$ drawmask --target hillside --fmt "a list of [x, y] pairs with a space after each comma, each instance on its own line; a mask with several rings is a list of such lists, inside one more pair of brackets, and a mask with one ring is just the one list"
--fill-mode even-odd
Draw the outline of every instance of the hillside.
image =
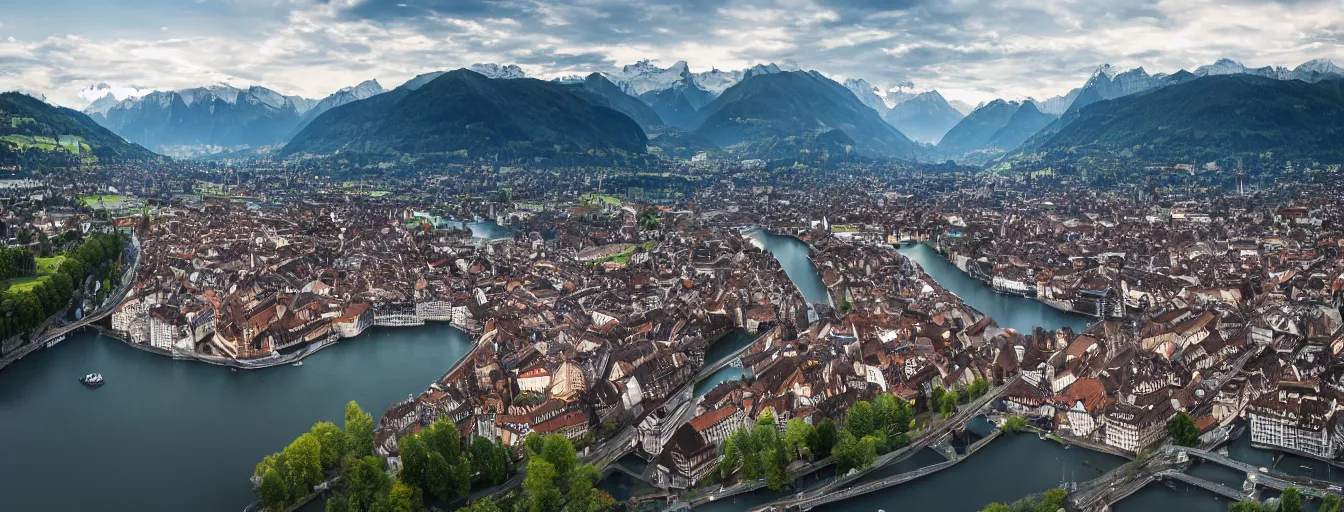
[[144, 160], [156, 158], [155, 154], [141, 146], [128, 142], [97, 123], [87, 115], [74, 110], [53, 106], [21, 93], [11, 92], [0, 94], [0, 165], [37, 164], [57, 166], [74, 165], [99, 161]]
[[644, 153], [648, 139], [638, 124], [627, 116], [609, 108], [593, 105], [566, 90], [564, 85], [532, 79], [492, 79], [473, 71], [457, 70], [443, 74], [413, 90], [402, 88], [334, 108], [319, 116], [284, 147], [283, 154], [329, 154], [342, 151], [387, 155], [455, 152], [465, 150], [468, 154], [503, 153], [520, 156], [586, 152], [591, 149], [617, 149], [633, 153]]
[[[914, 159], [920, 150], [919, 146], [881, 119], [877, 112], [865, 105], [850, 91], [843, 86], [816, 73], [800, 71], [753, 75], [727, 89], [718, 97], [696, 112], [694, 132], [722, 147], [746, 144], [760, 148], [790, 148], [792, 144], [777, 144], [769, 141], [793, 138], [815, 139], [833, 147], [852, 146], [855, 151], [871, 155]], [[833, 131], [840, 134], [824, 135]]]
[[1281, 80], [1241, 74], [1203, 77], [1144, 93], [1094, 103], [1062, 117], [1024, 143], [1013, 158], [1052, 161], [1119, 157], [1159, 163], [1210, 161], [1245, 155], [1270, 154], [1283, 158], [1315, 158], [1327, 163], [1344, 162], [1344, 80], [1334, 79], [1311, 83], [1295, 80]]
[[610, 108], [624, 114], [637, 122], [647, 133], [651, 127], [664, 124], [662, 119], [652, 108], [641, 101], [625, 93], [621, 88], [610, 81], [599, 73], [591, 73], [582, 82], [563, 84], [566, 89], [595, 105]]

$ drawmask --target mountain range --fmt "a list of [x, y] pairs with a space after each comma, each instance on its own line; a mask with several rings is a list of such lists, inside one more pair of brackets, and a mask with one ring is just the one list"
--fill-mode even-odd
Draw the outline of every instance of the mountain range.
[[[1108, 65], [1100, 66], [1082, 86], [1046, 100], [991, 101], [963, 115], [964, 104], [955, 104], [934, 90], [917, 93], [909, 82], [884, 90], [856, 77], [838, 83], [815, 71], [803, 72], [792, 65], [760, 64], [741, 70], [692, 72], [685, 61], [664, 68], [645, 60], [609, 72], [561, 78], [548, 83], [568, 96], [545, 96], [559, 105], [522, 101], [500, 103], [547, 111], [575, 109], [571, 97], [590, 107], [611, 110], [638, 127], [641, 135], [659, 138], [679, 151], [714, 144], [746, 155], [779, 150], [803, 150], [814, 144], [883, 157], [952, 159], [969, 163], [982, 162], [1013, 151], [1036, 136], [1070, 131], [1065, 121], [1092, 105], [1227, 75], [1260, 77], [1268, 80], [1316, 83], [1344, 76], [1344, 71], [1327, 60], [1314, 60], [1290, 69], [1279, 67], [1250, 68], [1224, 58], [1191, 71], [1150, 75], [1142, 67], [1123, 71]], [[118, 101], [110, 93], [90, 103], [85, 111], [93, 120], [129, 140], [164, 153], [179, 154], [182, 148], [266, 148], [297, 139], [333, 110], [393, 93], [398, 100], [453, 72], [437, 71], [416, 76], [390, 92], [373, 80], [342, 89], [320, 100], [289, 96], [258, 86], [242, 89], [221, 85], [171, 91], [156, 91]], [[623, 127], [554, 138], [562, 148], [606, 147], [639, 150]], [[477, 98], [492, 98], [514, 80], [534, 81], [517, 65], [475, 64], [469, 70], [490, 82], [472, 82], [493, 91], [476, 91]], [[522, 139], [511, 139], [515, 127], [506, 122], [473, 143], [454, 138], [464, 134], [435, 134], [477, 151], [503, 141], [550, 140], [558, 126], [541, 126]], [[356, 149], [352, 141], [307, 142], [293, 147]], [[516, 119], [561, 122], [557, 117], [537, 112], [509, 112]], [[382, 141], [368, 147], [374, 150], [405, 151], [405, 144]], [[454, 126], [450, 118], [440, 128]], [[380, 100], [387, 107], [396, 101]]]
[[1327, 162], [1344, 162], [1344, 78], [1317, 79], [1313, 82], [1279, 79], [1251, 73], [1210, 74], [1141, 93], [1097, 102], [1069, 112], [1028, 139], [1008, 159], [1012, 161], [1065, 162], [1122, 158], [1142, 162], [1202, 162], [1243, 158], [1253, 159], [1270, 153], [1281, 158], [1311, 158]]
[[611, 108], [595, 104], [569, 91], [565, 84], [526, 78], [492, 78], [463, 68], [445, 73], [414, 88], [401, 87], [393, 91], [335, 107], [313, 120], [283, 148], [283, 155], [348, 152], [392, 156], [407, 154], [437, 154], [464, 151], [466, 156], [504, 154], [515, 156], [530, 156], [618, 149], [630, 153], [644, 153], [648, 140], [643, 130], [633, 119]]

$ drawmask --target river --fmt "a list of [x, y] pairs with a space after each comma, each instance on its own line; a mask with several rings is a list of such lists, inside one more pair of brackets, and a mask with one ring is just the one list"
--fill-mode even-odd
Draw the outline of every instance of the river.
[[1022, 333], [1030, 333], [1036, 325], [1046, 329], [1057, 329], [1067, 326], [1078, 332], [1084, 331], [1091, 319], [1085, 316], [1063, 312], [1034, 299], [996, 292], [984, 283], [965, 274], [930, 247], [923, 243], [901, 248], [900, 252], [913, 260], [931, 277], [942, 286], [982, 313], [992, 318], [1002, 327], [1012, 328]]
[[[238, 511], [255, 499], [248, 477], [261, 457], [279, 450], [318, 421], [342, 423], [344, 403], [354, 399], [375, 418], [389, 405], [424, 389], [466, 353], [471, 343], [467, 335], [442, 323], [410, 328], [374, 328], [358, 338], [339, 343], [307, 358], [302, 366], [238, 372], [197, 362], [177, 361], [138, 350], [92, 332], [79, 332], [55, 347], [31, 355], [0, 372], [0, 492], [6, 510], [65, 510]], [[108, 384], [97, 390], [86, 389], [76, 379], [92, 371], [104, 374]]]

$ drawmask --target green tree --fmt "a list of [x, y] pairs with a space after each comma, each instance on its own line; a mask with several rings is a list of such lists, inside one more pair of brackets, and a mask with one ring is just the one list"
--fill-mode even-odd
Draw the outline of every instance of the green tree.
[[321, 450], [321, 464], [324, 469], [336, 468], [345, 452], [345, 433], [332, 422], [319, 422], [314, 424], [310, 432], [320, 442]]
[[555, 471], [557, 478], [561, 481], [567, 481], [577, 462], [576, 452], [569, 439], [561, 435], [549, 435], [544, 438], [542, 457], [551, 464]]
[[457, 485], [453, 482], [453, 468], [441, 454], [431, 450], [427, 456], [423, 478], [423, 489], [441, 500], [445, 501], [452, 498]]
[[595, 512], [600, 506], [599, 491], [594, 487], [601, 478], [600, 472], [593, 465], [584, 465], [576, 467], [571, 476], [567, 499], [566, 509], [571, 512]]
[[359, 511], [366, 510], [376, 502], [380, 496], [386, 495], [393, 485], [392, 479], [384, 472], [382, 459], [371, 455], [362, 457], [357, 457], [350, 455], [343, 458], [341, 473], [344, 486], [344, 495], [348, 504], [347, 508], [352, 511]]
[[976, 378], [969, 387], [969, 396], [972, 401], [979, 398], [987, 393], [990, 387], [989, 382], [983, 378]]
[[491, 498], [487, 497], [472, 503], [468, 506], [462, 509], [462, 512], [504, 512]]
[[427, 480], [429, 473], [429, 461], [431, 452], [423, 439], [417, 435], [409, 435], [401, 438], [398, 443], [398, 452], [401, 460], [402, 468], [400, 472], [400, 479], [409, 484], [424, 489], [430, 489]]
[[263, 474], [259, 486], [259, 491], [261, 504], [266, 510], [275, 511], [283, 511], [287, 505], [288, 493], [286, 482], [279, 472], [272, 468], [268, 468]]
[[507, 448], [497, 445], [486, 438], [477, 436], [472, 441], [470, 448], [470, 462], [472, 471], [480, 482], [492, 484], [498, 484], [503, 482], [507, 473], [508, 457]]
[[1278, 512], [1276, 507], [1257, 501], [1243, 501], [1241, 502], [1231, 503], [1229, 506], [1229, 512]]
[[563, 496], [555, 482], [557, 474], [553, 465], [541, 457], [534, 457], [529, 459], [523, 484], [523, 488], [526, 494], [527, 509], [531, 512], [551, 512], [560, 510], [563, 502]]
[[875, 427], [875, 417], [872, 405], [866, 401], [858, 401], [850, 408], [846, 422], [846, 430], [850, 432], [854, 437], [859, 438], [871, 434]]
[[351, 509], [349, 499], [347, 494], [343, 492], [339, 492], [332, 495], [327, 501], [324, 508], [325, 512], [359, 512], [359, 509]]
[[1184, 412], [1179, 412], [1176, 416], [1169, 421], [1167, 425], [1167, 429], [1172, 438], [1174, 443], [1183, 446], [1194, 446], [1198, 444], [1199, 430], [1191, 416]]
[[419, 488], [401, 481], [397, 481], [386, 496], [377, 502], [370, 508], [370, 512], [417, 512], [421, 510], [423, 501], [422, 492]]
[[374, 424], [372, 417], [367, 413], [353, 400], [346, 404], [344, 419], [344, 426], [346, 437], [346, 451], [359, 457], [373, 454]]
[[808, 438], [807, 446], [814, 457], [821, 458], [831, 457], [834, 445], [838, 442], [839, 429], [833, 421], [829, 419], [823, 419], [818, 425], [813, 435]]
[[1328, 494], [1323, 500], [1319, 510], [1321, 512], [1340, 512], [1343, 507], [1341, 503], [1341, 496], [1337, 494]]
[[946, 390], [941, 386], [935, 386], [929, 397], [929, 410], [937, 410], [941, 405], [943, 396], [946, 394]]
[[786, 450], [782, 444], [777, 443], [777, 446], [769, 450], [765, 456], [767, 463], [766, 471], [767, 487], [772, 490], [777, 492], [781, 490], [791, 481], [787, 472], [788, 458], [786, 454]]
[[321, 445], [317, 438], [311, 434], [305, 433], [299, 437], [282, 451], [281, 457], [285, 460], [285, 477], [290, 488], [288, 494], [296, 499], [307, 495], [315, 486], [323, 481], [323, 476], [321, 460]]
[[532, 457], [541, 455], [544, 450], [545, 440], [540, 434], [534, 432], [529, 434], [525, 437], [524, 442], [526, 457], [530, 459]]
[[441, 417], [432, 423], [428, 429], [423, 430], [420, 434], [424, 439], [429, 449], [442, 455], [446, 461], [453, 463], [459, 458], [461, 451], [461, 440], [455, 423], [446, 417]]
[[847, 430], [840, 432], [831, 453], [833, 460], [837, 467], [837, 475], [843, 475], [852, 469], [860, 469], [861, 457], [859, 453], [858, 440]]
[[939, 408], [941, 415], [945, 418], [955, 415], [958, 408], [959, 399], [960, 399], [958, 392], [954, 391], [949, 391], [944, 394], [940, 400]]
[[877, 430], [884, 432], [889, 436], [896, 436], [908, 432], [913, 416], [913, 411], [908, 402], [889, 393], [884, 393], [877, 396], [873, 403], [876, 426]]
[[1285, 489], [1280, 497], [1281, 508], [1281, 512], [1303, 512], [1303, 507], [1301, 493], [1296, 487], [1290, 486]]
[[1017, 433], [1026, 429], [1027, 421], [1025, 417], [1018, 415], [1007, 416], [1001, 428], [1003, 431], [1010, 433]]
[[813, 435], [814, 427], [804, 421], [800, 418], [792, 418], [786, 424], [784, 439], [784, 444], [790, 460], [795, 460], [802, 455], [801, 449], [806, 447], [808, 438]]

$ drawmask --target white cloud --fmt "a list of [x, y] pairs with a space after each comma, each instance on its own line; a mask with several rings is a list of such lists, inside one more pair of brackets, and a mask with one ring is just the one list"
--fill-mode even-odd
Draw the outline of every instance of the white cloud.
[[[112, 20], [104, 32], [81, 32], [79, 36], [7, 37], [0, 45], [0, 85], [43, 91], [56, 103], [77, 106], [87, 102], [89, 83], [130, 84], [153, 89], [176, 89], [224, 81], [237, 84], [262, 84], [285, 93], [319, 98], [338, 88], [376, 77], [388, 87], [422, 72], [466, 66], [476, 62], [518, 63], [533, 76], [549, 77], [593, 71], [646, 58], [665, 64], [685, 59], [695, 71], [744, 68], [755, 64], [790, 59], [835, 76], [860, 77], [883, 89], [908, 81], [918, 90], [938, 88], [946, 97], [974, 103], [995, 98], [1049, 97], [1079, 86], [1097, 65], [1144, 66], [1150, 72], [1172, 72], [1231, 56], [1249, 66], [1294, 65], [1313, 58], [1337, 57], [1344, 52], [1344, 14], [1339, 1], [1219, 2], [1212, 0], [1069, 0], [1026, 2], [991, 0], [916, 1], [901, 9], [864, 7], [847, 0], [739, 0], [708, 8], [671, 0], [533, 0], [510, 2], [411, 0], [399, 4], [338, 0], [256, 0], [239, 11], [243, 19], [200, 17], [203, 27], [148, 13], [141, 29], [120, 31]], [[202, 9], [232, 4], [209, 3]]]

